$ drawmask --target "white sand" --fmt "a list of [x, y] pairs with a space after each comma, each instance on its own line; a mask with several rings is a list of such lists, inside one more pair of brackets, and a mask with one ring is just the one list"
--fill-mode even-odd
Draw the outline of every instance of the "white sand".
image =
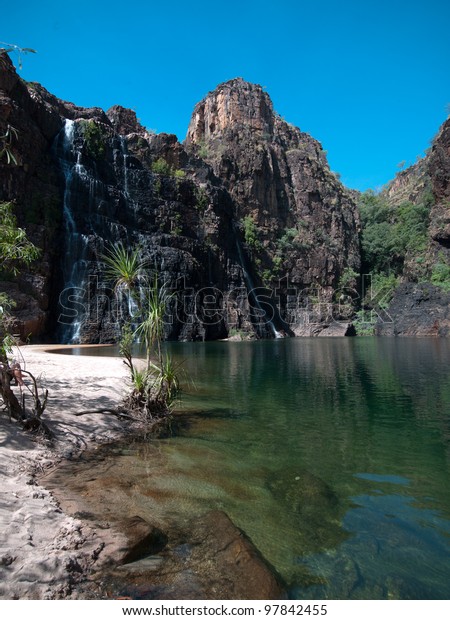
[[0, 417], [0, 599], [14, 599], [78, 598], [77, 582], [95, 566], [98, 557], [102, 555], [99, 539], [95, 531], [87, 525], [64, 514], [50, 493], [36, 483], [35, 474], [48, 470], [63, 458], [73, 458], [89, 445], [112, 440], [123, 432], [123, 425], [114, 415], [92, 414], [79, 417], [72, 415], [77, 411], [102, 408], [114, 408], [125, 394], [127, 369], [120, 358], [60, 355], [49, 352], [50, 346], [26, 346], [19, 350], [25, 361], [25, 368], [38, 377], [49, 391], [49, 400], [43, 418], [56, 437], [52, 448], [34, 440], [30, 435], [22, 431], [17, 423], [9, 421], [4, 413]]

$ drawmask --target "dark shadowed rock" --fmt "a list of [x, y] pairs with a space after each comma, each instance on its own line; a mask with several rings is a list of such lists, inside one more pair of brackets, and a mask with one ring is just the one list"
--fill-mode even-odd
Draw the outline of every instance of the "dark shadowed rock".
[[127, 549], [119, 562], [125, 564], [137, 561], [147, 556], [158, 553], [166, 546], [168, 540], [166, 535], [159, 529], [138, 516], [135, 516], [119, 524], [120, 529], [124, 532], [127, 540]]
[[321, 550], [325, 545], [330, 546], [344, 541], [348, 535], [341, 527], [341, 521], [347, 506], [341, 505], [332, 488], [323, 480], [310, 472], [297, 468], [292, 467], [271, 473], [267, 478], [267, 486], [278, 501], [286, 506], [291, 512], [293, 517], [298, 523], [299, 534], [304, 541], [305, 547], [311, 550]]
[[167, 548], [158, 556], [153, 555], [138, 562], [120, 567], [111, 576], [113, 587], [119, 590], [120, 594], [138, 599], [158, 599], [209, 600], [213, 599], [236, 600], [251, 600], [278, 599], [283, 597], [285, 588], [281, 580], [242, 531], [235, 526], [226, 514], [220, 511], [212, 511], [197, 519], [191, 523], [184, 536], [175, 532], [170, 536]]
[[404, 283], [398, 287], [383, 319], [378, 321], [375, 328], [377, 335], [402, 336], [450, 336], [450, 293], [429, 283]]
[[[238, 78], [221, 84], [204, 98], [194, 109], [185, 143], [188, 151], [199, 154], [211, 165], [230, 193], [236, 206], [236, 218], [242, 228], [246, 228], [251, 217], [256, 239], [247, 249], [251, 269], [257, 284], [267, 286], [280, 301], [280, 315], [291, 327], [293, 333], [303, 335], [303, 315], [310, 299], [320, 299], [324, 311], [327, 307], [330, 315], [333, 295], [347, 266], [359, 272], [360, 259], [358, 235], [359, 217], [353, 198], [330, 170], [322, 146], [310, 136], [282, 119], [274, 110], [269, 95], [259, 86]], [[314, 319], [319, 331], [331, 321], [325, 311]]]
[[428, 231], [424, 247], [410, 247], [406, 255], [402, 277], [403, 283], [396, 292], [387, 312], [391, 320], [378, 321], [375, 332], [380, 335], [415, 336], [449, 336], [448, 293], [431, 285], [429, 281], [439, 281], [443, 274], [450, 272], [450, 119], [447, 119], [441, 127], [425, 157], [412, 166], [399, 173], [383, 192], [391, 206], [398, 207], [406, 201], [419, 205], [427, 205], [429, 209]]
[[[113, 313], [114, 298], [102, 272], [102, 255], [110, 243], [139, 244], [145, 257], [175, 295], [165, 337], [182, 340], [202, 340], [226, 337], [232, 329], [252, 335], [277, 335], [269, 320], [273, 316], [279, 330], [293, 335], [290, 325], [299, 322], [299, 313], [312, 295], [330, 303], [344, 267], [358, 268], [357, 216], [352, 199], [329, 169], [322, 148], [314, 139], [278, 118], [269, 97], [260, 87], [237, 79], [220, 86], [195, 108], [185, 149], [172, 134], [156, 134], [143, 128], [133, 111], [115, 105], [106, 113], [97, 108], [83, 108], [56, 98], [39, 85], [22, 82], [10, 64], [0, 77], [0, 131], [10, 122], [22, 137], [13, 145], [18, 167], [0, 163], [0, 200], [14, 200], [19, 221], [43, 251], [43, 261], [29, 269], [32, 276], [18, 281], [20, 294], [29, 296], [30, 317], [17, 316], [17, 329], [23, 334], [31, 325], [34, 337], [52, 332], [61, 341], [110, 342], [117, 340], [125, 306]], [[251, 215], [258, 230], [259, 255], [244, 244], [243, 218]], [[79, 292], [79, 305], [66, 311], [66, 289], [73, 287]], [[264, 304], [258, 304], [249, 289], [266, 285]], [[329, 315], [318, 317], [319, 324], [328, 325]], [[55, 330], [57, 321], [70, 326]], [[206, 155], [198, 146], [205, 140]], [[74, 314], [78, 327], [70, 328]], [[285, 281], [276, 291], [277, 279]]]

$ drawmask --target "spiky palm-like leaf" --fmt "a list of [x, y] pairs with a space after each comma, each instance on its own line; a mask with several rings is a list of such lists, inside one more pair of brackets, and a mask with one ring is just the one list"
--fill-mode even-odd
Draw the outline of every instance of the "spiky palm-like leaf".
[[131, 293], [139, 286], [139, 283], [143, 276], [146, 263], [141, 257], [141, 249], [138, 247], [130, 249], [125, 247], [122, 243], [118, 243], [107, 250], [102, 258], [106, 264], [106, 273], [115, 283], [115, 289], [125, 289]]
[[162, 360], [161, 344], [164, 334], [164, 318], [168, 301], [170, 297], [164, 287], [159, 287], [157, 277], [155, 277], [153, 284], [148, 287], [146, 297], [143, 304], [142, 313], [143, 318], [135, 333], [138, 338], [142, 339], [145, 345], [147, 353], [147, 362], [150, 363], [150, 357], [156, 346], [159, 362]]

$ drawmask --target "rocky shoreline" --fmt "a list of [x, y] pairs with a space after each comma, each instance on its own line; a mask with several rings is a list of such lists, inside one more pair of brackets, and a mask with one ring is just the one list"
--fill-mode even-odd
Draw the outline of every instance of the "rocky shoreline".
[[87, 518], [80, 497], [73, 497], [65, 488], [64, 481], [83, 453], [128, 435], [130, 426], [111, 415], [91, 414], [75, 417], [76, 412], [99, 407], [112, 408], [120, 401], [126, 386], [125, 369], [120, 358], [59, 355], [50, 352], [51, 346], [29, 346], [21, 349], [26, 366], [36, 374], [40, 373], [50, 393], [46, 421], [55, 438], [52, 445], [25, 434], [5, 416], [0, 417], [0, 462], [4, 473], [0, 501], [0, 599], [95, 599], [114, 598], [124, 594], [131, 598], [180, 599], [274, 599], [284, 597], [285, 586], [250, 541], [222, 511], [209, 512], [184, 530], [163, 532], [137, 515], [126, 521], [107, 523]]

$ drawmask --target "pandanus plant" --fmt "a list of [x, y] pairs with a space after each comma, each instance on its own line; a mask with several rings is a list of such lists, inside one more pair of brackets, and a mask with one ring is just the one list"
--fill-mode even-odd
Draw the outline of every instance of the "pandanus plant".
[[[138, 325], [134, 329], [128, 322], [123, 326], [120, 351], [129, 370], [134, 390], [129, 400], [129, 405], [140, 410], [147, 417], [153, 418], [155, 414], [168, 412], [180, 389], [179, 381], [176, 372], [177, 368], [172, 359], [163, 349], [162, 344], [164, 336], [164, 318], [170, 297], [164, 285], [160, 285], [157, 275], [149, 270], [148, 263], [142, 257], [142, 251], [140, 247], [127, 248], [121, 243], [108, 249], [103, 258], [106, 265], [106, 274], [113, 279], [115, 292], [126, 292], [138, 308]], [[136, 339], [144, 344], [146, 355], [146, 364], [144, 368], [138, 368], [133, 358], [132, 347]]]

